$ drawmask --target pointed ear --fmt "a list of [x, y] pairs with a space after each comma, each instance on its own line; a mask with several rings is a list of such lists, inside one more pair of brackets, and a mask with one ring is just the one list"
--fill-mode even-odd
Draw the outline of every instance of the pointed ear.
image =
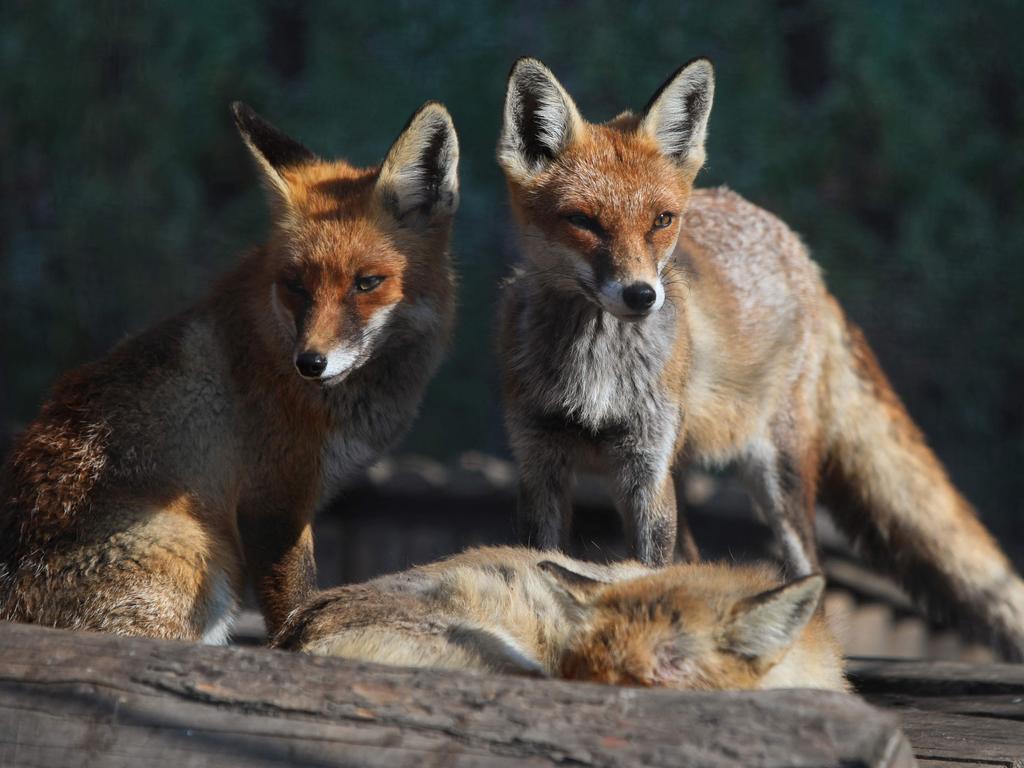
[[571, 570], [553, 561], [546, 560], [538, 563], [537, 567], [546, 574], [558, 591], [575, 603], [580, 604], [587, 602], [597, 591], [607, 586], [605, 582], [592, 578]]
[[231, 107], [237, 129], [260, 169], [263, 182], [271, 196], [273, 202], [288, 203], [290, 192], [289, 186], [282, 173], [285, 169], [302, 165], [317, 160], [316, 156], [301, 144], [277, 129], [261, 117], [249, 106], [241, 102], [234, 102]]
[[639, 129], [655, 139], [665, 155], [673, 159], [687, 177], [692, 180], [705, 162], [705, 151], [704, 147], [708, 121], [714, 94], [714, 73], [712, 64], [708, 59], [698, 58], [686, 64], [670, 77], [653, 96], [644, 110]]
[[573, 101], [548, 68], [534, 58], [521, 58], [514, 65], [508, 81], [503, 121], [498, 147], [498, 160], [507, 173], [517, 176], [529, 176], [540, 170], [566, 148], [582, 128], [583, 122]]
[[414, 113], [407, 125], [391, 147], [381, 167], [377, 183], [377, 193], [385, 208], [399, 221], [415, 226], [421, 226], [441, 216], [453, 216], [458, 206], [458, 171], [459, 146], [452, 119], [444, 106], [436, 102], [427, 102]]
[[820, 601], [825, 585], [824, 576], [814, 574], [740, 601], [734, 608], [725, 630], [724, 645], [735, 653], [752, 658], [770, 656], [792, 645], [813, 615]]

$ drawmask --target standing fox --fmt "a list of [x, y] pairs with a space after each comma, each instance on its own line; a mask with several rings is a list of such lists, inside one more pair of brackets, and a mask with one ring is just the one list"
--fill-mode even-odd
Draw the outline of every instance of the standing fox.
[[430, 102], [416, 112], [379, 167], [359, 169], [342, 162], [324, 162], [241, 104], [233, 105], [236, 124], [259, 169], [271, 200], [272, 226], [268, 244], [250, 254], [193, 308], [119, 345], [107, 357], [63, 376], [39, 416], [15, 443], [0, 484], [0, 618], [69, 628], [225, 642], [248, 573], [271, 631], [314, 587], [311, 521], [316, 508], [332, 498], [342, 480], [386, 450], [408, 427], [450, 335], [454, 310], [453, 276], [448, 251], [451, 224], [457, 205], [457, 138], [446, 109]]
[[808, 687], [847, 690], [840, 649], [817, 608], [825, 582], [818, 574], [780, 586], [767, 569], [700, 563], [655, 570], [636, 562], [601, 565], [577, 561], [556, 552], [500, 547], [475, 549], [443, 561], [320, 593], [292, 615], [272, 644], [281, 648], [389, 664], [556, 677], [614, 684], [706, 690]]
[[[968, 634], [989, 637], [1014, 659], [1024, 655], [1024, 584], [948, 477], [900, 403], [859, 330], [845, 318], [797, 236], [776, 218], [727, 190], [693, 190], [693, 182], [705, 159], [704, 142], [714, 87], [711, 62], [696, 59], [670, 77], [638, 116], [627, 112], [602, 125], [585, 122], [567, 92], [540, 61], [522, 58], [510, 73], [498, 154], [523, 240], [524, 262], [504, 293], [501, 342], [507, 426], [520, 474], [518, 522], [523, 542], [546, 549], [560, 545], [571, 521], [569, 491], [573, 469], [583, 460], [605, 470], [623, 516], [632, 553], [645, 563], [662, 564], [671, 560], [678, 533], [672, 472], [681, 462], [740, 463], [757, 506], [771, 523], [792, 576], [818, 571], [813, 520], [819, 494], [848, 533], [941, 617], [955, 619]], [[683, 521], [678, 534], [685, 557], [696, 559], [697, 549]]]

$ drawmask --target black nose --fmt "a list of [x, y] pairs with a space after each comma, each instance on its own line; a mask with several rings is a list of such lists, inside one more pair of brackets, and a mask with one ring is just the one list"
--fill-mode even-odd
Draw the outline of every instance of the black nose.
[[303, 377], [308, 378], [319, 378], [327, 366], [327, 358], [322, 354], [315, 352], [305, 352], [298, 355], [295, 362], [296, 368]]
[[650, 308], [656, 302], [656, 291], [649, 283], [639, 282], [630, 285], [623, 289], [622, 297], [626, 305], [631, 309], [635, 311], [644, 311]]

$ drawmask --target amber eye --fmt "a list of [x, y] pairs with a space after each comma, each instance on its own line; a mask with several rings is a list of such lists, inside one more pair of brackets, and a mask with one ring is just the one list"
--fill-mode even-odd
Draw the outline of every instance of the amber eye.
[[355, 287], [358, 292], [368, 292], [375, 289], [384, 281], [385, 277], [383, 276], [361, 276], [355, 279]]
[[669, 227], [672, 223], [674, 219], [674, 215], [669, 212], [663, 212], [655, 218], [653, 226], [657, 229], [661, 229]]
[[309, 295], [301, 280], [297, 277], [291, 276], [282, 279], [281, 284], [291, 293], [297, 296], [304, 297], [308, 297]]

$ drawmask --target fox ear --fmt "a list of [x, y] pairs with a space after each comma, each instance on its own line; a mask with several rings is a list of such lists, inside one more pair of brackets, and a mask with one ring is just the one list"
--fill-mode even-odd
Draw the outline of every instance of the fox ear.
[[814, 613], [820, 601], [825, 585], [825, 578], [816, 574], [802, 578], [780, 587], [742, 600], [733, 609], [725, 630], [724, 645], [735, 653], [752, 658], [770, 656], [788, 647], [795, 641]]
[[537, 567], [547, 574], [549, 578], [560, 592], [578, 605], [587, 602], [592, 595], [602, 588], [608, 586], [605, 582], [592, 578], [571, 570], [553, 561], [547, 560], [538, 563]]
[[443, 105], [436, 102], [427, 102], [415, 112], [390, 149], [381, 167], [377, 184], [377, 192], [385, 207], [398, 221], [420, 226], [439, 216], [451, 216], [458, 208], [458, 169], [459, 149], [457, 137], [451, 117]]
[[308, 149], [273, 126], [260, 116], [250, 106], [236, 100], [231, 106], [235, 124], [243, 140], [259, 166], [264, 184], [275, 201], [287, 204], [290, 194], [289, 185], [282, 174], [285, 169], [302, 165], [316, 160], [316, 156]]
[[658, 143], [665, 155], [673, 159], [688, 178], [692, 180], [705, 162], [705, 141], [708, 120], [714, 93], [714, 71], [711, 62], [704, 58], [698, 58], [681, 67], [661, 86], [645, 107], [639, 128], [653, 137]]
[[508, 80], [502, 127], [498, 147], [498, 160], [507, 173], [519, 176], [529, 176], [538, 171], [565, 149], [582, 128], [582, 120], [572, 99], [545, 65], [533, 58], [521, 58], [514, 65]]

